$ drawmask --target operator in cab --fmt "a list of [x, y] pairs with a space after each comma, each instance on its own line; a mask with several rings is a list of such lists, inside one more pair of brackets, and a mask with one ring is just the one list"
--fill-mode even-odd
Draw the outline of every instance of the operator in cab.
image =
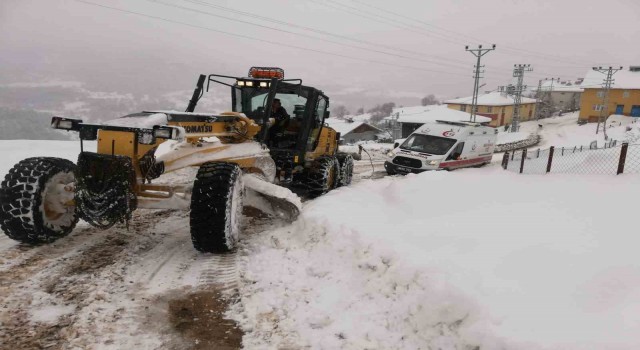
[[275, 98], [273, 102], [272, 107], [272, 111], [271, 115], [275, 120], [274, 124], [270, 127], [269, 132], [268, 138], [270, 146], [276, 146], [278, 139], [282, 137], [286, 129], [290, 122], [290, 117], [285, 108], [282, 107], [280, 99]]

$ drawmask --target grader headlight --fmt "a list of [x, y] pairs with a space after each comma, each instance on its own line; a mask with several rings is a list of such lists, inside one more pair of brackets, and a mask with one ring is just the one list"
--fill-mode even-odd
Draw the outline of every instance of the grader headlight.
[[153, 134], [154, 138], [168, 139], [175, 140], [180, 140], [184, 139], [185, 135], [184, 129], [179, 127], [165, 126], [159, 126], [157, 125], [153, 127]]
[[58, 117], [53, 117], [51, 123], [51, 127], [55, 129], [70, 130], [77, 130], [77, 126], [82, 123], [82, 120], [77, 119], [73, 119]]

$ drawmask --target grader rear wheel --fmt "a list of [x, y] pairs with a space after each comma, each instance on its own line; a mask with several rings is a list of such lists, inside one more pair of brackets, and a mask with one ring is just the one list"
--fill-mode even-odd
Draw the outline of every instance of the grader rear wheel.
[[339, 168], [336, 164], [338, 160], [332, 157], [322, 157], [324, 158], [317, 159], [314, 165], [309, 172], [306, 181], [309, 196], [313, 197], [317, 197], [326, 193], [337, 186], [339, 179]]
[[339, 154], [338, 159], [340, 166], [340, 177], [338, 182], [338, 186], [347, 186], [351, 183], [353, 175], [354, 162], [353, 157], [349, 154]]
[[75, 182], [74, 170], [76, 164], [65, 159], [46, 157], [37, 157], [23, 160], [16, 164], [9, 172], [0, 186], [0, 227], [8, 237], [21, 242], [33, 244], [52, 242], [66, 235], [72, 231], [78, 220], [75, 207], [73, 190]]

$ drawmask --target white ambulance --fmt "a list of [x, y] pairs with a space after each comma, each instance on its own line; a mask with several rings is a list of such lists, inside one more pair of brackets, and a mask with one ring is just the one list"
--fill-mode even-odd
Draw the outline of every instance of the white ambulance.
[[401, 144], [396, 144], [396, 148], [387, 154], [388, 159], [385, 163], [385, 168], [388, 174], [392, 175], [396, 174], [417, 173], [429, 170], [451, 170], [466, 167], [482, 166], [491, 162], [492, 157], [496, 142], [498, 130], [475, 122], [455, 122], [438, 120], [438, 121], [425, 124], [415, 131]]

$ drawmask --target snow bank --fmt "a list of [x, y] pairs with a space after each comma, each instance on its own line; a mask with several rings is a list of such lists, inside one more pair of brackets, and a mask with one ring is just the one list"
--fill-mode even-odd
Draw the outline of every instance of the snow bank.
[[314, 349], [360, 349], [365, 348], [404, 349], [426, 348], [537, 349], [640, 349], [640, 263], [637, 258], [637, 247], [640, 241], [631, 218], [637, 216], [632, 193], [640, 192], [640, 178], [632, 176], [520, 176], [492, 167], [451, 172], [434, 172], [369, 181], [335, 191], [308, 204], [296, 224], [257, 235], [249, 242], [242, 302], [231, 311], [247, 333], [243, 342], [246, 348], [267, 348], [309, 346]]
[[525, 140], [529, 137], [530, 134], [526, 132], [513, 132], [513, 133], [501, 131], [497, 135], [497, 139], [496, 143], [499, 145], [504, 144], [517, 142]]

